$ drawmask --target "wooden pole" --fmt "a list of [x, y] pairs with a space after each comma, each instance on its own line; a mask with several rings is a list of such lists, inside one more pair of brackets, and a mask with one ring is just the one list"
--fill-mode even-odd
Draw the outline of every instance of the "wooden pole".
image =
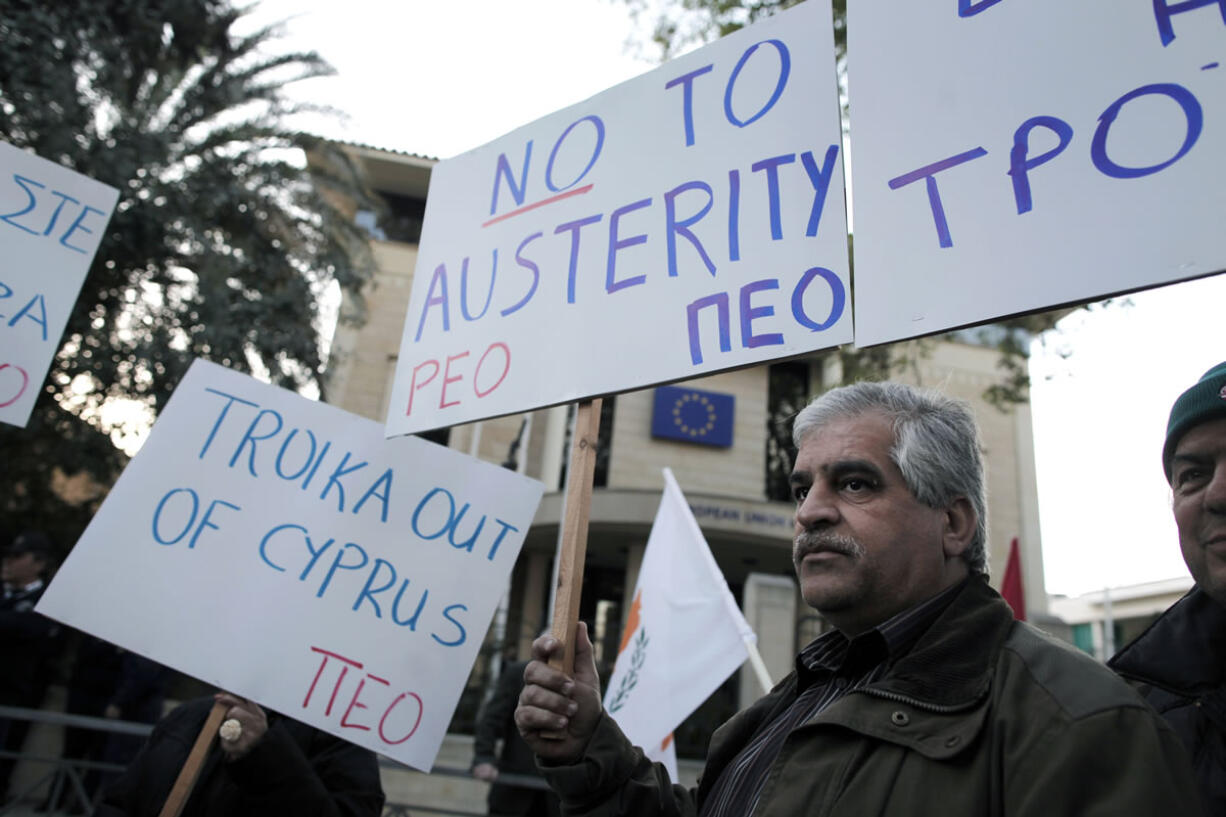
[[179, 774], [158, 817], [178, 817], [191, 793], [202, 769], [208, 751], [213, 739], [218, 735], [218, 730], [228, 708], [225, 703], [215, 702], [208, 715], [182, 769]]
[[564, 645], [563, 654], [555, 656], [550, 665], [573, 677], [575, 645], [574, 636], [576, 630], [585, 557], [601, 407], [601, 398], [579, 402], [570, 452], [555, 599], [552, 622], [551, 635]]

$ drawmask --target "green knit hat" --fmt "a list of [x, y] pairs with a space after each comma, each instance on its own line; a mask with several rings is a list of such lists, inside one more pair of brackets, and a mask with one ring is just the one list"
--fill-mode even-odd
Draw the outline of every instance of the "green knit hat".
[[1226, 360], [1213, 367], [1202, 376], [1197, 383], [1187, 390], [1175, 401], [1170, 414], [1163, 454], [1164, 471], [1169, 484], [1172, 477], [1172, 461], [1175, 449], [1181, 437], [1196, 425], [1226, 416]]

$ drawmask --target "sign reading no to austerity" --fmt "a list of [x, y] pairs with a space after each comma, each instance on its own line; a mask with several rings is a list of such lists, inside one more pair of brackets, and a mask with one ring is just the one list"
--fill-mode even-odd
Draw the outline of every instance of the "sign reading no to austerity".
[[435, 167], [387, 421], [387, 434], [397, 435], [691, 377], [842, 344], [852, 339], [841, 143], [829, 1], [811, 0]]

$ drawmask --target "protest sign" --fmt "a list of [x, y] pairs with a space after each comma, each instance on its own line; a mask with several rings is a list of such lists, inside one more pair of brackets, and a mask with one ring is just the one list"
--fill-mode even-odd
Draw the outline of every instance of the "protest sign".
[[541, 483], [412, 436], [386, 441], [381, 425], [198, 360], [175, 392], [141, 451], [128, 466], [42, 598], [37, 611], [417, 768], [429, 771], [541, 496]]
[[4, 259], [0, 266], [0, 422], [25, 427], [70, 314], [118, 198], [118, 191], [0, 140], [0, 258]]
[[851, 339], [841, 141], [829, 0], [810, 0], [435, 167], [386, 425], [391, 436], [697, 376], [838, 345]]
[[966, 0], [939, 4], [897, 0], [849, 4], [848, 45], [855, 245], [856, 345], [871, 345], [1199, 276], [1226, 269], [1226, 234], [1219, 222], [1226, 205], [1226, 26], [1219, 3], [1164, 0]]

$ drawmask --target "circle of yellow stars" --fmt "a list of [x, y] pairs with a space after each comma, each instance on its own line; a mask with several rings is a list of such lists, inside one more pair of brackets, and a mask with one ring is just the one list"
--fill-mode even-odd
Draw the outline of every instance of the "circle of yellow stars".
[[[676, 400], [672, 411], [674, 424], [685, 434], [692, 438], [704, 437], [716, 427], [716, 409], [707, 396], [694, 393], [686, 393]], [[705, 409], [706, 420], [705, 424], [694, 426], [689, 425], [681, 416], [688, 403], [695, 403]]]

